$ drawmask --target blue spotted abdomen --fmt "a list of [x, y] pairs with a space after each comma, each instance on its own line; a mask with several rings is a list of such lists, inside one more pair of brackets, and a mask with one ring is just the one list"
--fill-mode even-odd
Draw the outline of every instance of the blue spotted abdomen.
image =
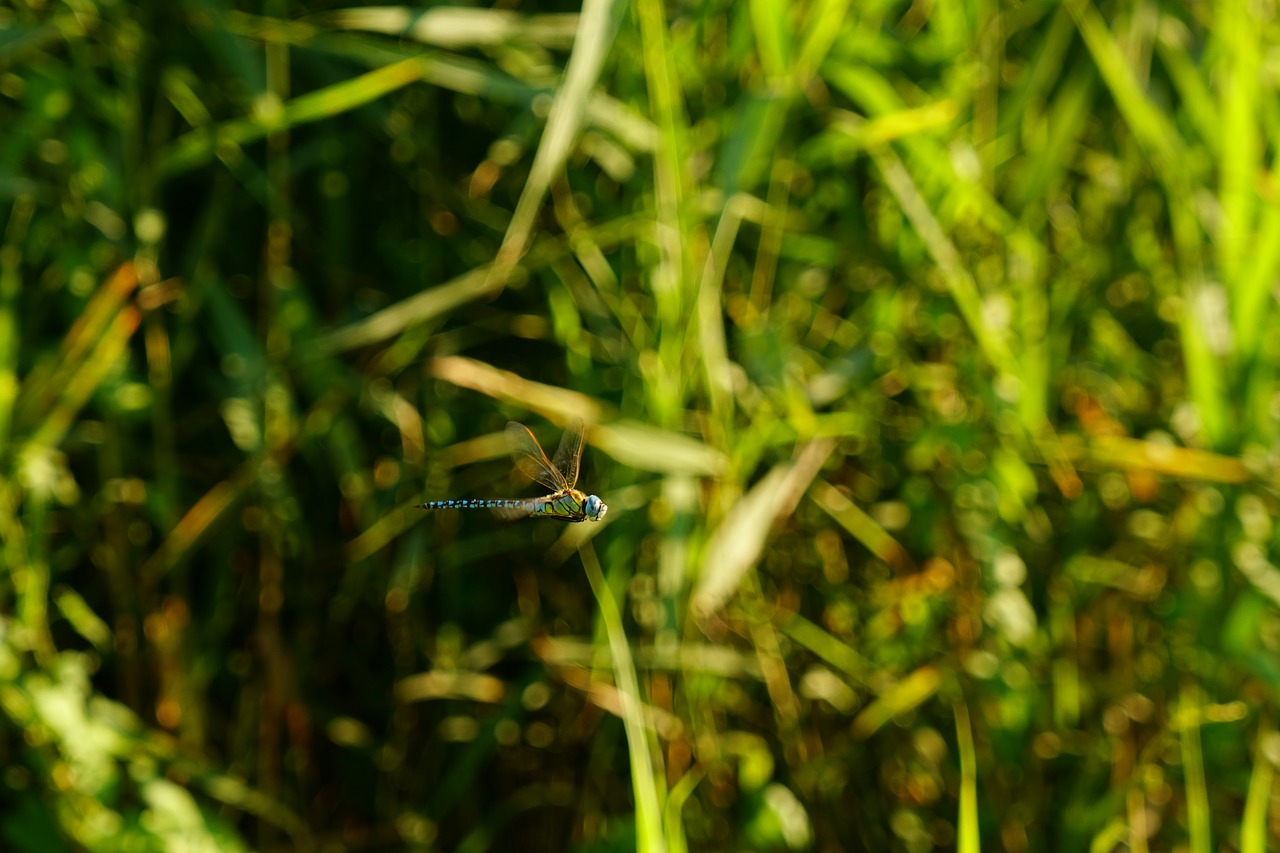
[[527, 508], [528, 501], [515, 499], [451, 499], [426, 502], [416, 507], [426, 510], [441, 509], [523, 509]]

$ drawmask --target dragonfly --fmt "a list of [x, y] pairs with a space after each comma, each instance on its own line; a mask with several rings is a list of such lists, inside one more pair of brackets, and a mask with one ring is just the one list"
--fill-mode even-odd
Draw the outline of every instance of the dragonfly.
[[600, 521], [607, 513], [607, 506], [596, 494], [588, 495], [574, 488], [578, 478], [585, 427], [581, 420], [574, 420], [563, 435], [553, 460], [549, 460], [529, 428], [515, 421], [507, 422], [505, 433], [516, 467], [524, 474], [553, 492], [543, 497], [522, 499], [455, 499], [432, 501], [417, 506], [423, 510], [446, 509], [489, 509], [500, 518], [511, 520], [526, 517], [554, 519], [569, 522]]

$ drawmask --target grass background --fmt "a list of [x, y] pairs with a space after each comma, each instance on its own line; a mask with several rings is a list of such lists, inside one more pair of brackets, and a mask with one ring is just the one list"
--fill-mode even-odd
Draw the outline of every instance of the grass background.
[[[1280, 841], [1280, 800], [1273, 791], [1280, 601], [1276, 549], [1280, 227], [1280, 24], [1274, 2], [699, 2], [645, 0], [418, 8], [286, 2], [19, 0], [0, 9], [0, 832], [6, 850], [1126, 850], [1262, 851]], [[509, 418], [528, 423], [548, 447], [574, 416], [591, 424], [582, 485], [611, 505], [604, 524], [498, 523], [483, 513], [421, 513], [421, 500], [535, 494], [512, 473], [500, 431]]]

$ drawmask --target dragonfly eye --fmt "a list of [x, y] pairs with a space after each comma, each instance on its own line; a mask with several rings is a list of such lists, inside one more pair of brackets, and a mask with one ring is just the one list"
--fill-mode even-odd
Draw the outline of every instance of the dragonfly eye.
[[584, 506], [584, 512], [587, 518], [593, 521], [597, 521], [604, 517], [607, 511], [607, 506], [597, 495], [589, 495], [586, 500]]

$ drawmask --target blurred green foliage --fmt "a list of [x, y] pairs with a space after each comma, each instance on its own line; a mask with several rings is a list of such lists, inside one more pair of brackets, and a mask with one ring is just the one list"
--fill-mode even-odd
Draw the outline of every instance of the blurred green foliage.
[[[1277, 537], [1280, 220], [1280, 19], [1272, 0], [965, 3], [599, 0], [485, 8], [266, 3], [15, 0], [0, 12], [0, 836], [11, 851], [224, 850], [1164, 850], [1261, 852], [1280, 842], [1280, 797], [1272, 793], [1280, 639]], [[604, 524], [499, 523], [483, 513], [421, 513], [421, 500], [534, 494], [512, 473], [500, 431], [514, 417], [550, 444], [573, 416], [591, 424], [582, 486], [610, 503]]]

